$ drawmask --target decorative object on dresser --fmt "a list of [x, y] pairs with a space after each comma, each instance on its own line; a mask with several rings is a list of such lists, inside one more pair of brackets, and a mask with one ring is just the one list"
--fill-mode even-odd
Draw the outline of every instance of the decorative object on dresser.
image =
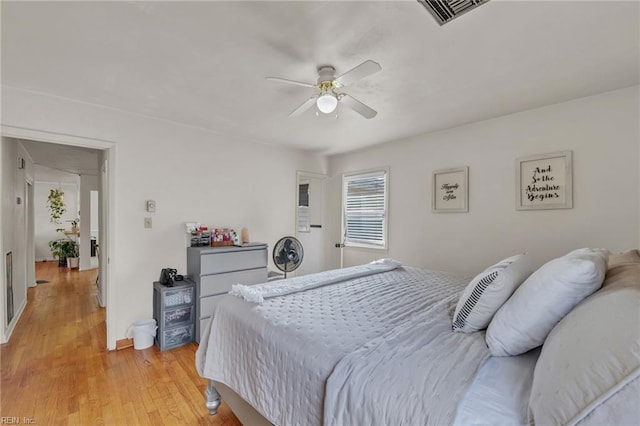
[[154, 281], [154, 293], [153, 316], [157, 323], [158, 327], [156, 338], [156, 343], [161, 351], [181, 346], [194, 340], [195, 304], [195, 299], [194, 294], [195, 282], [188, 280], [184, 280], [170, 287]]
[[188, 222], [184, 225], [186, 226], [186, 231], [189, 237], [189, 245], [193, 247], [202, 246], [210, 246], [212, 241], [212, 235], [207, 226], [204, 226], [199, 223], [195, 222]]
[[239, 239], [235, 230], [230, 228], [215, 228], [211, 236], [211, 246], [214, 247], [230, 246], [239, 245], [235, 243], [239, 243]]
[[240, 247], [232, 246], [212, 248], [206, 247], [187, 247], [187, 272], [189, 276], [195, 283], [196, 298], [195, 302], [196, 314], [195, 329], [195, 340], [199, 343], [201, 333], [212, 314], [216, 305], [222, 296], [231, 290], [232, 285], [237, 284], [250, 285], [267, 282], [267, 243], [250, 243]]
[[246, 227], [243, 227], [241, 231], [241, 242], [242, 244], [246, 244], [250, 242], [249, 231]]

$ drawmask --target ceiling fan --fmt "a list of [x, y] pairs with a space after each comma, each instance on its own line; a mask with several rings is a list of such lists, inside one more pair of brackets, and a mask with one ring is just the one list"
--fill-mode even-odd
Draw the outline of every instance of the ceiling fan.
[[267, 77], [268, 80], [318, 89], [318, 93], [304, 102], [289, 114], [290, 117], [297, 116], [308, 110], [315, 104], [320, 112], [327, 114], [332, 113], [337, 107], [339, 103], [350, 108], [369, 120], [376, 116], [377, 112], [368, 106], [349, 95], [341, 91], [341, 89], [361, 79], [377, 72], [383, 68], [376, 62], [371, 60], [367, 60], [354, 68], [336, 77], [334, 66], [322, 66], [318, 68], [318, 76], [317, 83], [314, 84], [274, 77]]

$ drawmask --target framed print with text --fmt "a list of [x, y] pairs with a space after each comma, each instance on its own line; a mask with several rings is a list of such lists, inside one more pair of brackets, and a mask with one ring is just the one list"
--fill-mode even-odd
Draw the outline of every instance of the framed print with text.
[[569, 209], [573, 207], [572, 192], [572, 150], [524, 157], [516, 159], [516, 209], [521, 210], [552, 209]]
[[457, 212], [468, 212], [468, 166], [439, 170], [433, 171], [432, 184], [432, 212], [436, 213]]

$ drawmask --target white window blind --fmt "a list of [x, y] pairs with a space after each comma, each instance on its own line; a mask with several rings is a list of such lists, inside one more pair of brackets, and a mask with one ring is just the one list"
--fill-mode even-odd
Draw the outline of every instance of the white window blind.
[[386, 248], [386, 223], [387, 173], [384, 169], [370, 173], [346, 176], [343, 179], [344, 233], [346, 245], [350, 245], [382, 248]]

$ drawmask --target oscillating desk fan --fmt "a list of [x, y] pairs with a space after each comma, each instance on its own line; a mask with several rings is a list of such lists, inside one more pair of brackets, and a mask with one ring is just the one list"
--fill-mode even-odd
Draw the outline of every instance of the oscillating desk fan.
[[283, 272], [286, 280], [287, 273], [296, 270], [300, 265], [303, 259], [304, 253], [303, 247], [299, 240], [291, 236], [287, 236], [280, 239], [275, 245], [273, 251], [273, 260], [276, 267]]

